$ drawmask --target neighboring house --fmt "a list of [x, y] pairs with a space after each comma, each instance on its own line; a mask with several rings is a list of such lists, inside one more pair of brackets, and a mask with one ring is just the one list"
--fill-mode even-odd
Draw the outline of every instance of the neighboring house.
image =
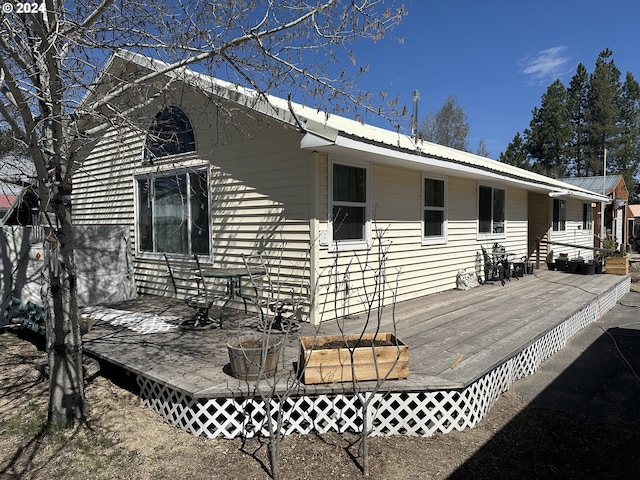
[[3, 222], [4, 218], [7, 213], [11, 208], [15, 202], [18, 196], [14, 194], [0, 193], [0, 225], [4, 224]]
[[35, 188], [29, 186], [21, 188], [19, 195], [14, 195], [15, 199], [10, 207], [6, 211], [1, 218], [4, 225], [19, 225], [24, 226], [31, 225], [34, 219], [34, 215], [39, 211], [38, 197]]
[[[571, 231], [583, 221], [584, 204], [608, 200], [594, 192], [483, 157], [426, 142], [277, 98], [261, 96], [250, 90], [190, 71], [166, 73], [172, 84], [142, 85], [121, 101], [127, 105], [156, 96], [138, 115], [149, 127], [145, 133], [126, 126], [115, 127], [98, 142], [74, 176], [73, 219], [75, 225], [119, 225], [129, 227], [133, 241], [135, 276], [139, 293], [161, 295], [167, 285], [164, 256], [187, 263], [196, 254], [206, 264], [218, 266], [242, 266], [241, 255], [261, 251], [293, 285], [303, 281], [311, 285], [310, 314], [312, 323], [364, 311], [363, 299], [373, 291], [372, 274], [379, 265], [378, 238], [385, 248], [386, 304], [455, 288], [458, 270], [474, 271], [477, 252], [498, 242], [519, 258], [531, 255], [538, 239], [555, 227]], [[163, 63], [123, 51], [112, 57], [94, 91], [83, 100], [88, 103], [102, 97], [122, 79], [162, 69]], [[590, 235], [570, 239], [588, 247], [593, 244]], [[553, 210], [557, 200], [563, 207]]]
[[630, 237], [640, 240], [640, 204], [628, 205], [628, 220], [629, 230]]
[[[619, 175], [611, 175], [607, 176], [577, 177], [562, 178], [561, 180], [574, 186], [592, 191], [601, 195], [605, 195], [610, 199], [610, 203], [604, 206], [604, 220], [601, 216], [601, 204], [594, 203], [594, 246], [599, 247], [601, 238], [609, 238], [614, 240], [619, 247], [621, 243], [627, 246], [629, 238], [629, 232], [627, 221], [630, 213], [628, 209], [629, 193], [623, 177]], [[605, 235], [600, 235], [603, 230]]]

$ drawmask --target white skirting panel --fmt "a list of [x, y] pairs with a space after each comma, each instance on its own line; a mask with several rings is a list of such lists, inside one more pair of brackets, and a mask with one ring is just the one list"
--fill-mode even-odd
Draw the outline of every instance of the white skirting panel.
[[400, 434], [426, 436], [474, 427], [488, 412], [500, 395], [509, 389], [515, 380], [533, 374], [546, 359], [564, 347], [569, 339], [584, 327], [601, 319], [630, 288], [630, 277], [622, 283], [594, 300], [562, 323], [536, 340], [526, 348], [462, 390], [396, 392], [303, 396], [292, 396], [281, 399], [272, 398], [270, 413], [264, 400], [258, 397], [242, 398], [194, 399], [183, 393], [142, 376], [138, 376], [142, 405], [156, 410], [169, 423], [195, 435], [211, 438], [226, 438], [268, 436], [276, 429], [278, 409], [282, 415], [280, 428], [284, 435], [295, 433], [362, 432], [364, 404], [366, 404], [367, 426], [372, 436]]

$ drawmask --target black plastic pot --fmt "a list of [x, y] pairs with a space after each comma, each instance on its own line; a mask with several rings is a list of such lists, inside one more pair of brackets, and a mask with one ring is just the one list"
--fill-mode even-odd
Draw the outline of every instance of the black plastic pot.
[[568, 261], [566, 258], [557, 258], [555, 261], [556, 267], [558, 271], [567, 271]]
[[521, 262], [514, 262], [512, 263], [513, 267], [513, 276], [516, 277], [523, 277], [525, 269], [525, 263]]
[[553, 262], [549, 262], [551, 263], [547, 263], [547, 266], [548, 270], [552, 271], [556, 269], [556, 264]]
[[596, 264], [593, 262], [586, 262], [581, 265], [581, 273], [585, 275], [591, 275], [595, 274]]
[[567, 266], [567, 271], [570, 273], [581, 273], [582, 265], [583, 267], [584, 261], [582, 260], [569, 260]]

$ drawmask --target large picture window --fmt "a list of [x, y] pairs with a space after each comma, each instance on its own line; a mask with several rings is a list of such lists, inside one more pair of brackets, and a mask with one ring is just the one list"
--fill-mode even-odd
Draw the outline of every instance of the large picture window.
[[209, 182], [206, 170], [188, 172], [186, 171], [150, 175], [136, 178], [137, 194], [137, 213], [138, 251], [145, 252], [190, 255], [210, 255], [210, 237]]
[[445, 180], [423, 177], [423, 208], [422, 229], [423, 243], [438, 243], [446, 241], [446, 185]]
[[479, 186], [478, 197], [478, 214], [479, 224], [478, 228], [480, 234], [497, 235], [504, 235], [506, 231], [505, 226], [505, 205], [506, 193], [504, 189], [485, 186]]
[[553, 199], [553, 230], [558, 232], [562, 231], [566, 231], [566, 201], [562, 199]]
[[359, 244], [368, 240], [368, 191], [367, 168], [335, 163], [332, 166], [332, 200], [330, 224], [333, 242]]

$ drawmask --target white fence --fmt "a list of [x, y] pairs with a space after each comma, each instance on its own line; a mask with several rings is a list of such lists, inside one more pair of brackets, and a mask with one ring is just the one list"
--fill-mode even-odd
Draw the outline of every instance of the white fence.
[[[117, 301], [135, 297], [136, 293], [128, 229], [123, 227], [105, 226], [74, 226], [74, 246], [78, 294], [78, 304], [82, 306], [111, 301]], [[50, 257], [44, 246], [44, 240], [41, 229], [36, 227], [3, 226], [0, 230], [0, 285], [2, 312], [13, 298], [18, 298], [23, 306], [29, 302], [43, 307], [43, 294], [46, 289], [46, 270]], [[7, 322], [4, 316], [0, 316], [0, 325]]]

